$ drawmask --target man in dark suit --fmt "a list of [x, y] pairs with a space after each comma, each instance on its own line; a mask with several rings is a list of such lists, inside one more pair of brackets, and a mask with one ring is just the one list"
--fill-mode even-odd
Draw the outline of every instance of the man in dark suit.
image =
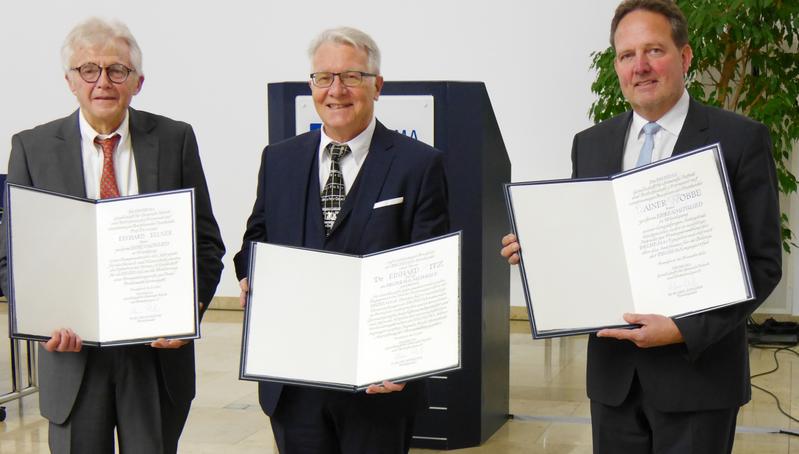
[[[363, 32], [348, 27], [324, 31], [312, 44], [309, 52], [312, 63], [311, 86], [315, 107], [323, 122], [323, 128], [266, 147], [262, 155], [256, 200], [244, 235], [242, 248], [234, 260], [242, 291], [242, 306], [246, 299], [250, 241], [255, 241], [298, 246], [355, 254], [371, 253], [434, 237], [448, 232], [447, 192], [441, 153], [424, 144], [387, 129], [374, 118], [374, 101], [378, 99], [383, 82], [379, 69], [380, 61], [379, 51], [373, 40]], [[370, 386], [365, 393], [354, 394], [264, 382], [259, 384], [259, 397], [262, 408], [269, 418], [281, 454], [308, 453], [404, 453], [408, 451], [414, 414], [425, 401], [422, 382], [399, 384], [388, 382]], [[304, 276], [305, 285], [313, 285], [314, 276]], [[292, 348], [288, 344], [273, 348]]]
[[[594, 453], [724, 453], [732, 450], [737, 410], [751, 398], [745, 320], [773, 290], [781, 276], [781, 242], [777, 184], [769, 134], [766, 126], [736, 114], [700, 104], [689, 97], [683, 83], [692, 59], [685, 17], [670, 0], [627, 0], [617, 8], [611, 27], [611, 43], [616, 51], [615, 67], [622, 91], [633, 109], [575, 135], [572, 151], [573, 178], [604, 176], [720, 141], [732, 190], [756, 297], [749, 302], [675, 320], [658, 314], [624, 314], [625, 321], [641, 326], [635, 329], [605, 329], [589, 337], [586, 387], [591, 401]], [[518, 263], [519, 244], [513, 235], [504, 237], [502, 253], [512, 263]]]
[[[62, 52], [66, 80], [81, 108], [71, 115], [13, 136], [8, 178], [9, 182], [81, 197], [102, 198], [194, 187], [196, 218], [198, 298], [201, 314], [210, 302], [220, 278], [224, 248], [212, 210], [194, 132], [188, 124], [129, 108], [130, 100], [140, 91], [143, 81], [140, 50], [129, 30], [121, 23], [90, 19], [75, 27], [67, 37]], [[192, 342], [160, 339], [150, 345], [94, 348], [83, 347], [79, 335], [68, 328], [54, 330], [52, 338], [39, 349], [40, 410], [49, 421], [49, 445], [53, 453], [113, 453], [115, 428], [122, 453], [174, 453], [195, 392], [194, 350]], [[0, 238], [0, 283], [8, 290], [6, 237], [4, 233]]]

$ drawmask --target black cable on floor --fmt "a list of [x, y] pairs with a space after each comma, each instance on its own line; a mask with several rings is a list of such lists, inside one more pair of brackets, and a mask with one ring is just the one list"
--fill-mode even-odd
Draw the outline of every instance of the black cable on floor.
[[[771, 370], [749, 376], [752, 379], [771, 374], [779, 370], [780, 366], [779, 360], [777, 354], [782, 351], [787, 351], [799, 356], [799, 352], [789, 347], [765, 346], [757, 346], [753, 345], [752, 348], [755, 348], [767, 350], [774, 349], [773, 355], [775, 363], [775, 367]], [[760, 386], [751, 383], [751, 386], [771, 396], [775, 400], [778, 410], [792, 421], [799, 423], [799, 419], [794, 417], [782, 408], [780, 400], [775, 394]], [[780, 429], [777, 433], [799, 436], [799, 433], [784, 429]]]

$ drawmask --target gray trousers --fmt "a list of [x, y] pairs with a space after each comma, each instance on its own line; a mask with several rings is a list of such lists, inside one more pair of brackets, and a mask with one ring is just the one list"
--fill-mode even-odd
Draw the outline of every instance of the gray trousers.
[[188, 415], [189, 405], [184, 405], [180, 408], [170, 401], [163, 387], [158, 359], [153, 348], [143, 345], [115, 347], [89, 348], [88, 359], [81, 387], [69, 418], [62, 424], [49, 423], [49, 444], [52, 454], [114, 453], [114, 431], [116, 430], [121, 454], [153, 453], [172, 454], [177, 452], [177, 442]]

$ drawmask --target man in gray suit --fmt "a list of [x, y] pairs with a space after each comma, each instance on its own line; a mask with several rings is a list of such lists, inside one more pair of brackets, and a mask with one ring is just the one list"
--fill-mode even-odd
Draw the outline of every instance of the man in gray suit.
[[[201, 315], [213, 296], [221, 274], [224, 249], [212, 210], [194, 133], [190, 125], [128, 107], [143, 85], [142, 56], [136, 41], [124, 24], [92, 18], [78, 25], [68, 34], [62, 49], [65, 78], [80, 107], [72, 115], [13, 135], [8, 178], [9, 182], [81, 197], [102, 198], [185, 188], [195, 189], [198, 297]], [[42, 415], [50, 421], [49, 444], [53, 453], [114, 453], [114, 429], [122, 453], [174, 453], [195, 392], [194, 350], [192, 342], [161, 339], [149, 345], [94, 348], [82, 346], [80, 336], [67, 327], [53, 330], [51, 339], [41, 345], [39, 353], [40, 407]], [[6, 235], [0, 236], [0, 282], [8, 290]]]

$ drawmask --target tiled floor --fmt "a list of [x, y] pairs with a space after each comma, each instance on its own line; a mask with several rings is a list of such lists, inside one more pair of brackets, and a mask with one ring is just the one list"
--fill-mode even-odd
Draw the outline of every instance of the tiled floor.
[[[585, 341], [583, 337], [544, 341], [532, 341], [526, 322], [511, 322], [511, 344], [510, 411], [517, 417], [508, 422], [481, 447], [462, 450], [456, 452], [501, 454], [522, 453], [591, 453], [591, 445], [588, 404], [584, 388]], [[198, 342], [198, 393], [180, 444], [180, 453], [264, 454], [276, 452], [267, 420], [258, 406], [255, 383], [237, 381], [242, 316], [240, 312], [210, 311], [203, 321], [203, 339]], [[758, 390], [753, 390], [753, 401], [741, 410], [734, 452], [738, 454], [799, 454], [799, 437], [764, 432], [781, 428], [799, 431], [799, 424], [792, 423], [778, 412], [772, 398]], [[36, 394], [5, 404], [9, 416], [0, 426], [0, 453], [47, 453], [47, 424], [38, 414]], [[778, 354], [781, 368], [773, 374], [753, 381], [777, 394], [785, 409], [799, 416], [799, 356], [783, 352]], [[10, 390], [9, 341], [0, 341], [0, 394]], [[751, 356], [753, 374], [774, 368], [773, 351], [753, 350]], [[6, 304], [0, 304], [0, 339], [6, 339]], [[418, 454], [435, 452], [419, 449], [411, 451]]]

